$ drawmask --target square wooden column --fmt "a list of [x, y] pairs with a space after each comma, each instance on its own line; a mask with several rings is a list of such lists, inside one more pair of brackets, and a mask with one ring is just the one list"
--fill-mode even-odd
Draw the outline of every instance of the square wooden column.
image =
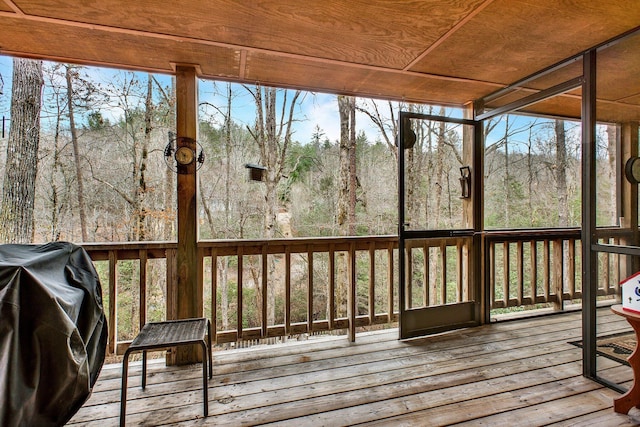
[[[177, 283], [174, 289], [176, 306], [174, 312], [179, 319], [202, 317], [203, 309], [203, 303], [202, 288], [198, 285], [197, 274], [198, 269], [197, 244], [197, 207], [196, 152], [196, 143], [198, 126], [197, 71], [196, 66], [188, 66], [176, 65], [176, 127], [177, 139], [176, 150], [186, 147], [193, 151], [193, 160], [188, 164], [182, 165], [178, 163], [177, 186], [177, 238], [176, 271]], [[181, 346], [176, 349], [175, 363], [180, 365], [199, 362], [201, 356], [195, 346]]]
[[[639, 130], [639, 126], [638, 122], [627, 122], [618, 127], [618, 132], [620, 132], [621, 146], [621, 160], [618, 175], [620, 182], [620, 187], [621, 209], [620, 228], [625, 229], [626, 233], [620, 240], [620, 245], [637, 246], [640, 244], [640, 236], [638, 230], [638, 184], [632, 184], [625, 176], [625, 167], [626, 163], [630, 158], [638, 156], [639, 142], [638, 138]], [[636, 257], [620, 255], [620, 268], [621, 278], [627, 277], [636, 272], [640, 268], [640, 264]]]
[[[465, 228], [473, 229], [475, 233], [472, 245], [466, 248], [465, 254], [468, 261], [468, 269], [469, 299], [478, 302], [476, 316], [480, 323], [487, 323], [489, 319], [489, 308], [487, 302], [487, 293], [485, 289], [484, 270], [484, 240], [482, 236], [484, 229], [484, 190], [483, 185], [484, 163], [484, 145], [482, 127], [481, 123], [476, 123], [470, 133], [470, 126], [463, 127], [463, 164], [471, 167], [471, 188], [470, 197], [462, 200], [463, 216], [463, 224]], [[465, 105], [464, 114], [464, 119], [474, 119], [474, 107], [472, 102]]]

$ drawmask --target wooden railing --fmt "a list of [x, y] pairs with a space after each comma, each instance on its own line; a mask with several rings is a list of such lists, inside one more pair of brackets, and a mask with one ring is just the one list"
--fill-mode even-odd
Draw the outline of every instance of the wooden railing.
[[[491, 299], [491, 309], [499, 309], [524, 306], [552, 305], [557, 310], [562, 310], [564, 301], [578, 300], [582, 297], [580, 229], [552, 229], [538, 230], [529, 230], [497, 231], [485, 233], [485, 279], [490, 285]], [[621, 276], [621, 255], [609, 254], [599, 254], [598, 295], [614, 297], [619, 294], [619, 283]], [[600, 242], [618, 243], [618, 238], [614, 237], [600, 238]]]
[[460, 236], [456, 237], [413, 239], [405, 241], [405, 249], [407, 253], [407, 263], [406, 276], [412, 278], [406, 282], [406, 308], [411, 309], [470, 301], [472, 294], [472, 280], [469, 273], [469, 260], [467, 255], [470, 251], [473, 240], [473, 236]]
[[[397, 286], [396, 262], [397, 238], [393, 236], [365, 237], [296, 239], [281, 239], [266, 241], [202, 241], [199, 246], [203, 267], [206, 299], [205, 304], [210, 306], [211, 317], [216, 320], [216, 343], [260, 339], [343, 329], [355, 340], [355, 327], [390, 323], [397, 320], [397, 304], [394, 290]], [[223, 313], [221, 292], [224, 288], [232, 296], [225, 305], [232, 313]], [[226, 268], [227, 282], [226, 288], [220, 283]], [[254, 314], [252, 322], [247, 312], [250, 307]], [[250, 288], [252, 295], [244, 294]]]
[[[199, 280], [202, 285], [203, 312], [215, 325], [214, 341], [219, 344], [247, 340], [257, 340], [341, 330], [354, 340], [356, 328], [394, 323], [398, 318], [398, 275], [397, 236], [368, 236], [362, 237], [257, 240], [201, 241], [198, 246]], [[507, 309], [523, 306], [534, 308], [543, 303], [562, 310], [562, 301], [579, 299], [581, 295], [579, 229], [564, 230], [539, 230], [495, 231], [485, 233], [485, 269], [491, 295], [491, 309]], [[175, 316], [175, 262], [177, 245], [174, 241], [84, 245], [100, 273], [109, 327], [109, 353], [122, 354], [144, 323]], [[411, 243], [412, 261], [409, 265], [409, 276], [415, 279], [408, 285], [408, 308], [463, 301], [468, 293], [469, 277], [467, 251], [472, 239], [468, 237], [443, 238]], [[600, 254], [600, 295], [617, 295], [620, 275], [620, 255]]]

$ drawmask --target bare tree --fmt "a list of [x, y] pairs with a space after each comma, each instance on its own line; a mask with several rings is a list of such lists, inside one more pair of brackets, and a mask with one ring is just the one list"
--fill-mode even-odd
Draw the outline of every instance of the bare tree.
[[563, 227], [568, 225], [568, 204], [567, 181], [567, 145], [566, 140], [565, 125], [563, 120], [555, 120], [554, 125], [556, 141], [556, 187], [558, 198], [558, 224], [556, 225]]
[[[280, 203], [277, 192], [279, 184], [283, 176], [287, 153], [291, 143], [295, 109], [299, 103], [301, 92], [296, 90], [289, 100], [290, 91], [256, 85], [254, 88], [246, 87], [254, 99], [256, 107], [256, 119], [254, 127], [248, 129], [260, 152], [260, 162], [266, 168], [264, 200], [265, 204], [264, 237], [268, 239], [276, 237], [278, 229], [277, 219], [280, 208], [284, 208]], [[268, 296], [268, 322], [273, 324], [275, 317], [275, 288], [270, 286]], [[275, 261], [273, 257], [268, 267], [270, 277], [275, 270]], [[261, 288], [261, 282], [256, 285]]]
[[351, 104], [349, 97], [343, 96], [337, 96], [340, 121], [340, 139], [339, 144], [340, 174], [338, 198], [337, 224], [341, 234], [346, 235], [350, 234], [347, 225], [347, 218], [349, 213], [350, 187], [349, 183], [350, 169], [350, 147], [351, 143], [349, 137], [349, 124]]
[[72, 143], [76, 174], [77, 196], [82, 241], [85, 242], [88, 240], [85, 210], [84, 191], [84, 182], [82, 170], [77, 131], [75, 122], [74, 101], [74, 93], [73, 82], [75, 71], [71, 65], [67, 65], [65, 75], [67, 86], [67, 93], [68, 105], [67, 107]]
[[7, 149], [7, 156], [3, 186], [3, 193], [2, 204], [0, 208], [0, 220], [3, 225], [0, 229], [0, 241], [10, 243], [28, 243], [33, 240], [34, 228], [34, 206], [40, 132], [40, 117], [42, 88], [44, 83], [42, 71], [42, 61], [14, 58], [13, 63], [13, 74], [11, 112], [11, 125]]

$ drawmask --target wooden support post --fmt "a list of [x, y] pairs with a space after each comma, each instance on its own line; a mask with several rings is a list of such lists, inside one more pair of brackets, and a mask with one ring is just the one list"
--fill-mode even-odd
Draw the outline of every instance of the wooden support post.
[[[203, 312], [202, 301], [202, 290], [198, 284], [197, 250], [196, 163], [194, 154], [192, 162], [182, 165], [178, 164], [177, 187], [177, 279], [177, 315], [178, 319], [201, 317]], [[177, 151], [182, 147], [190, 148], [195, 154], [197, 133], [197, 78], [196, 67], [176, 65], [176, 111]], [[195, 346], [179, 346], [177, 350], [176, 363], [180, 365], [193, 363], [201, 361]]]
[[[620, 228], [624, 229], [628, 232], [620, 240], [621, 245], [637, 246], [639, 244], [638, 223], [638, 185], [630, 182], [625, 177], [624, 168], [628, 159], [638, 156], [638, 142], [639, 126], [638, 122], [630, 122], [622, 124], [618, 129], [621, 144], [619, 168], [618, 172], [621, 203], [620, 222]], [[620, 275], [625, 278], [636, 272], [640, 267], [636, 257], [619, 255], [620, 259]]]
[[[481, 123], [476, 125], [463, 127], [463, 164], [471, 166], [471, 197], [463, 200], [463, 219], [464, 227], [474, 229], [474, 236], [466, 250], [468, 270], [466, 283], [464, 284], [468, 301], [476, 301], [476, 318], [481, 323], [488, 323], [490, 319], [490, 293], [486, 289], [486, 269], [483, 230], [484, 232], [484, 189], [483, 185], [484, 165], [484, 145], [482, 127]], [[473, 103], [465, 104], [464, 117], [470, 119], [474, 117], [474, 108]]]

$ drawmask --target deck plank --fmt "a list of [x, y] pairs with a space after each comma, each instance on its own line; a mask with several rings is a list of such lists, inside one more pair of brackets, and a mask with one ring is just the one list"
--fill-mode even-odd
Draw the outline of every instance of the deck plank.
[[[631, 417], [613, 413], [612, 402], [618, 394], [581, 376], [581, 349], [567, 343], [580, 338], [580, 312], [504, 322], [407, 341], [398, 341], [397, 330], [360, 333], [355, 344], [344, 338], [324, 338], [256, 348], [214, 352], [214, 377], [209, 383], [209, 418], [202, 419], [201, 367], [197, 365], [184, 367], [165, 367], [163, 361], [150, 363], [147, 389], [140, 390], [140, 364], [131, 363], [126, 422], [131, 425], [289, 425], [298, 427], [324, 425], [426, 425], [446, 425], [458, 423], [469, 425], [512, 425], [514, 419], [527, 421], [517, 425], [571, 425], [571, 419], [586, 426], [592, 419], [600, 425], [631, 425]], [[120, 364], [104, 367], [91, 397], [68, 425], [100, 426], [117, 425], [120, 399]], [[598, 314], [598, 332], [604, 334], [630, 330], [625, 321], [603, 309]], [[597, 366], [622, 385], [633, 380], [630, 368], [600, 357]]]

